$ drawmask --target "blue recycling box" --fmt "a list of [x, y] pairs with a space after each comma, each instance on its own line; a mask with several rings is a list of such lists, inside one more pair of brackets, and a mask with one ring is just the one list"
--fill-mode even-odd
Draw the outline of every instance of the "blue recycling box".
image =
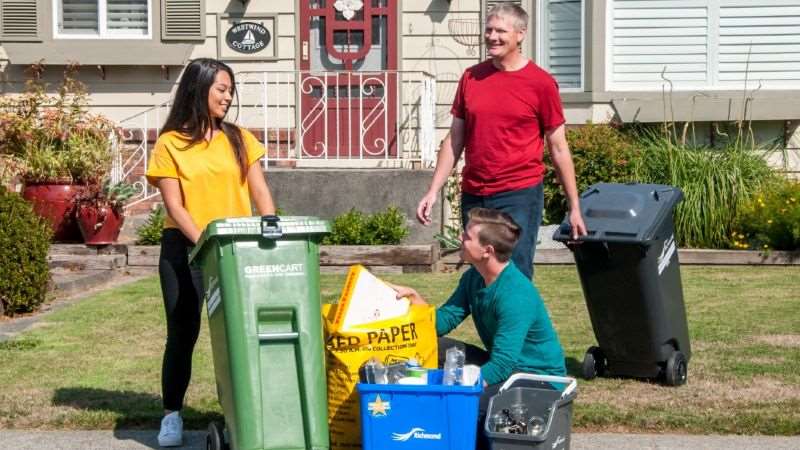
[[356, 384], [360, 397], [362, 444], [364, 450], [390, 450], [394, 449], [437, 450], [462, 450], [475, 448], [479, 401], [483, 388], [483, 380], [479, 379], [475, 386], [453, 386], [441, 385], [443, 370], [429, 370], [428, 375], [428, 385], [371, 384], [362, 383]]

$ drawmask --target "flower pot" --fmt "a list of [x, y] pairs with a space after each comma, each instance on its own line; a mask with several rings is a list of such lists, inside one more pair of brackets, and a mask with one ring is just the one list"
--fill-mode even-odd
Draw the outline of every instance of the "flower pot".
[[86, 190], [87, 186], [63, 183], [28, 183], [23, 190], [23, 197], [32, 204], [34, 212], [48, 221], [54, 233], [53, 242], [81, 242], [81, 235], [74, 217], [76, 198]]
[[90, 202], [83, 202], [78, 204], [76, 214], [78, 224], [80, 231], [83, 236], [85, 245], [106, 245], [115, 243], [118, 237], [124, 221], [123, 213], [107, 205], [100, 205]]

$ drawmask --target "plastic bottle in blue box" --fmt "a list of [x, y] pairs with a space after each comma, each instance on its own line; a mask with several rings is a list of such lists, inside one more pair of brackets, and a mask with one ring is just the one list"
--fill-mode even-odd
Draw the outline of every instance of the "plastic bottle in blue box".
[[435, 450], [462, 450], [475, 448], [479, 400], [483, 390], [483, 382], [480, 378], [474, 386], [442, 385], [442, 370], [430, 370], [428, 374], [428, 385], [367, 384], [359, 383], [357, 387], [360, 396], [362, 444], [364, 450], [390, 450], [394, 449]]

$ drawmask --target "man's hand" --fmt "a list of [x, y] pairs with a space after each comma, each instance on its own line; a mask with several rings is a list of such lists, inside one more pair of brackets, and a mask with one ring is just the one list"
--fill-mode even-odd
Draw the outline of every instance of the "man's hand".
[[386, 284], [397, 292], [396, 297], [398, 299], [404, 298], [408, 298], [412, 305], [427, 305], [427, 302], [413, 289], [409, 287], [397, 285], [392, 284], [387, 282]]
[[572, 209], [569, 213], [569, 220], [571, 228], [571, 237], [573, 241], [577, 241], [580, 236], [584, 236], [588, 234], [586, 227], [584, 223], [582, 215], [578, 209]]
[[463, 151], [464, 124], [464, 120], [454, 117], [451, 124], [450, 132], [446, 135], [441, 144], [438, 152], [436, 165], [431, 183], [427, 193], [423, 196], [418, 205], [416, 215], [419, 222], [426, 226], [431, 224], [431, 215], [433, 207], [437, 200], [438, 193], [446, 183], [448, 178], [455, 167]]
[[425, 225], [429, 225], [431, 222], [431, 214], [433, 206], [437, 199], [437, 195], [435, 191], [426, 194], [420, 201], [418, 204], [416, 214], [417, 219], [421, 224]]
[[587, 234], [587, 230], [580, 211], [580, 206], [574, 166], [566, 137], [564, 124], [546, 133], [546, 137], [556, 175], [563, 189], [568, 202], [569, 212], [569, 220], [571, 228], [571, 239], [576, 242], [579, 237]]

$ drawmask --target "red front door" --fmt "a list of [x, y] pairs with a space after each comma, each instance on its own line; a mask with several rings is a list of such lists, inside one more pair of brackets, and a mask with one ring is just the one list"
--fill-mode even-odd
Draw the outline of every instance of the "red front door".
[[352, 158], [357, 157], [370, 158], [395, 156], [397, 152], [397, 66], [396, 59], [397, 13], [396, 0], [301, 0], [300, 14], [301, 20], [300, 32], [301, 62], [300, 111], [301, 157]]

